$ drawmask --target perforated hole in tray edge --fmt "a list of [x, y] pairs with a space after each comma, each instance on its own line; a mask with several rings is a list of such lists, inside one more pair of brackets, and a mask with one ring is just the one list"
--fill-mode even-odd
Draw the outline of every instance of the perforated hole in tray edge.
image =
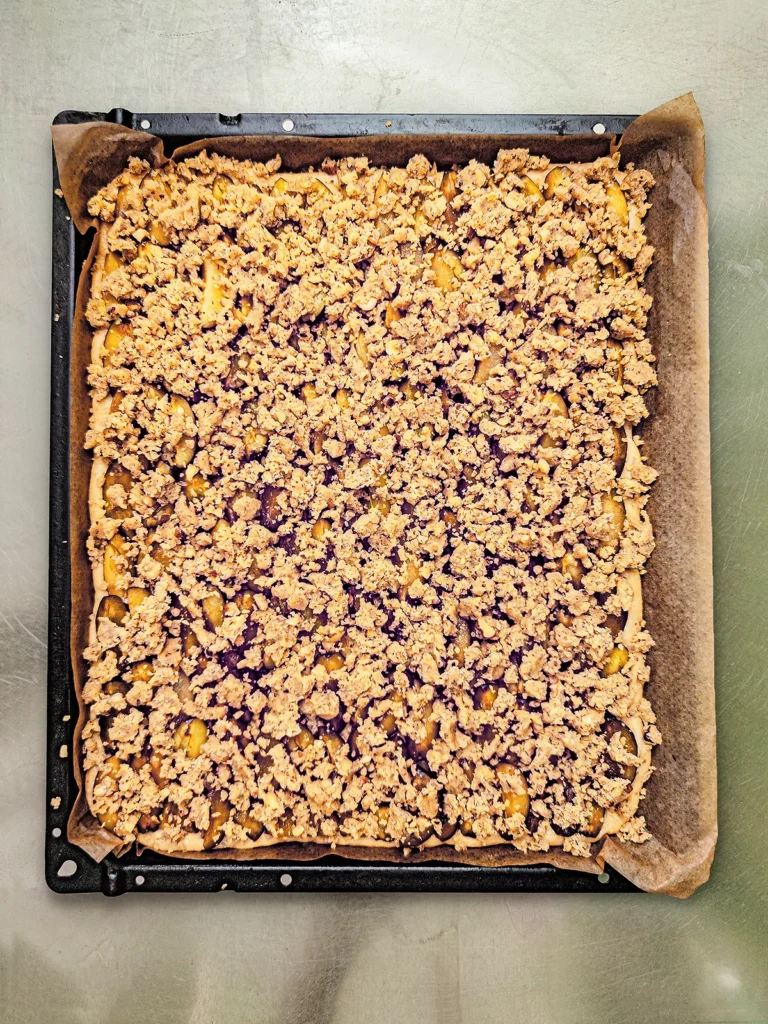
[[67, 878], [74, 876], [78, 870], [78, 865], [73, 859], [65, 859], [57, 870], [58, 877]]

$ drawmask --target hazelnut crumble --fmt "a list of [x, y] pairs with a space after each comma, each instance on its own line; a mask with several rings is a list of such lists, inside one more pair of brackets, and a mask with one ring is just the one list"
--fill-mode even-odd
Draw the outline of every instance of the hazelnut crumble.
[[606, 834], [641, 842], [649, 836], [637, 811], [660, 735], [643, 688], [649, 677], [640, 579], [654, 542], [645, 506], [654, 471], [644, 463], [635, 430], [647, 413], [643, 395], [657, 380], [645, 328], [651, 301], [642, 284], [653, 255], [642, 230], [652, 176], [607, 157], [580, 165], [555, 165], [524, 150], [506, 150], [489, 167], [474, 161], [443, 173], [418, 154], [403, 168], [371, 167], [365, 157], [326, 161], [318, 171], [281, 173], [279, 156], [265, 164], [206, 154], [154, 169], [136, 158], [88, 203], [101, 230], [87, 315], [93, 330], [89, 549], [96, 593], [89, 647], [82, 751], [89, 807], [108, 833], [165, 852], [244, 848], [290, 841], [411, 848], [449, 844], [461, 849], [505, 843], [525, 853], [558, 848], [585, 857]]

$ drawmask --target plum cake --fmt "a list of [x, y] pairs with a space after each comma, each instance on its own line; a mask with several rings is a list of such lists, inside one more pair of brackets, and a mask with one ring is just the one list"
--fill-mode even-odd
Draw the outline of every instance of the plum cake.
[[641, 580], [654, 540], [645, 502], [655, 473], [644, 461], [637, 428], [648, 414], [643, 395], [655, 384], [654, 358], [645, 332], [651, 299], [643, 284], [653, 254], [642, 229], [652, 177], [611, 157], [565, 166], [518, 149], [500, 151], [492, 167], [476, 161], [440, 170], [419, 154], [402, 167], [372, 166], [366, 157], [326, 160], [318, 170], [283, 173], [279, 156], [265, 164], [208, 153], [154, 167], [136, 158], [88, 203], [100, 226], [86, 317], [92, 327], [89, 537], [95, 596], [86, 661], [81, 752], [88, 805], [103, 831], [165, 853], [241, 849], [291, 842], [401, 849], [506, 845], [525, 854], [557, 849], [586, 858], [607, 834], [636, 843], [649, 837], [638, 809], [660, 736], [643, 688], [649, 678]]

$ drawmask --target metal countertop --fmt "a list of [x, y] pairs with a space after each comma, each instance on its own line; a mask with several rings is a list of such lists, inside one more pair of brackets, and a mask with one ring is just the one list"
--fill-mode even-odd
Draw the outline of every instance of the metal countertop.
[[[509, 0], [390, 0], [269, 0], [173, 1], [0, 0], [0, 183], [0, 389], [2, 516], [0, 624], [0, 1017], [4, 1024], [217, 1024], [230, 1021], [349, 1024], [523, 1021], [527, 1024], [707, 1024], [768, 1020], [768, 762], [764, 608], [768, 575], [768, 400], [768, 223], [765, 97], [768, 93], [768, 8], [762, 0]], [[710, 883], [686, 902], [643, 895], [269, 895], [57, 897], [45, 888], [43, 873], [49, 358], [50, 151], [48, 125], [63, 108], [240, 111], [560, 112], [645, 110], [693, 88], [707, 127], [711, 257], [712, 401], [718, 714], [721, 838]]]

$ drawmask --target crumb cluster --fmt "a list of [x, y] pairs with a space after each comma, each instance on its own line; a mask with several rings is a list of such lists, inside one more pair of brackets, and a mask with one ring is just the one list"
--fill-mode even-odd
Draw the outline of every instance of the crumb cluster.
[[654, 542], [644, 503], [653, 477], [633, 431], [647, 414], [643, 396], [656, 380], [645, 328], [651, 300], [642, 283], [653, 254], [641, 229], [652, 176], [606, 157], [586, 165], [556, 166], [523, 150], [507, 150], [489, 167], [475, 161], [444, 173], [417, 155], [403, 168], [370, 167], [366, 158], [327, 160], [318, 171], [281, 175], [279, 157], [265, 164], [206, 154], [155, 169], [136, 159], [88, 204], [102, 226], [87, 316], [94, 331], [90, 447], [94, 454], [89, 545], [96, 591], [84, 700], [83, 756], [90, 808], [107, 831], [162, 851], [212, 850], [290, 841], [403, 846], [511, 844], [523, 852], [561, 847], [583, 857], [606, 833], [641, 841], [647, 834], [637, 808], [658, 734], [643, 688], [648, 676], [640, 576]]

